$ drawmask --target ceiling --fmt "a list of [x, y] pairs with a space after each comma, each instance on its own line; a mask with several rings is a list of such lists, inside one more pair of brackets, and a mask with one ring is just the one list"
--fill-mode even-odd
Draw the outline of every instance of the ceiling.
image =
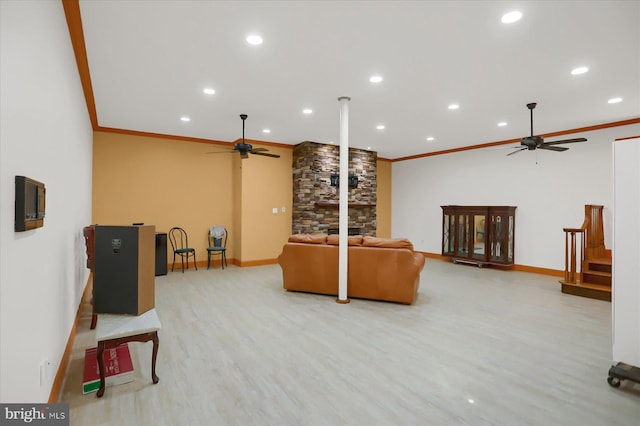
[[[242, 137], [241, 113], [248, 114], [245, 138], [291, 145], [306, 141], [339, 143], [340, 96], [349, 96], [349, 146], [377, 151], [380, 157], [391, 159], [519, 138], [530, 134], [528, 102], [538, 102], [534, 115], [534, 134], [543, 134], [638, 118], [640, 114], [640, 1], [471, 1], [467, 2], [445, 1], [313, 1], [80, 1], [80, 10], [99, 127], [232, 142]], [[503, 25], [500, 17], [512, 10], [522, 11], [521, 21]], [[249, 34], [259, 34], [264, 42], [256, 47], [245, 41]], [[588, 73], [573, 76], [570, 71], [579, 66], [589, 67]], [[374, 74], [384, 78], [379, 84], [368, 81]], [[205, 86], [216, 90], [214, 95], [203, 94]], [[610, 104], [608, 99], [622, 97], [622, 102]], [[454, 111], [447, 107], [454, 103], [460, 106]]]

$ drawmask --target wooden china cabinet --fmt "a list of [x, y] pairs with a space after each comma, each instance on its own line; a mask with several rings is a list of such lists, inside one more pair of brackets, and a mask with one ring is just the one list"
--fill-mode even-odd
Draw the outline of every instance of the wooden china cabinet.
[[465, 206], [450, 205], [441, 207], [443, 211], [442, 234], [442, 255], [451, 258], [454, 263], [461, 262], [476, 264], [481, 267], [486, 264], [509, 266], [514, 264], [515, 206]]

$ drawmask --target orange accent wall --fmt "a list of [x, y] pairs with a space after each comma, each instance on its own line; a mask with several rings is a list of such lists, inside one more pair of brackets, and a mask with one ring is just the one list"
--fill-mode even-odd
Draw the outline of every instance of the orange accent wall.
[[386, 238], [391, 238], [391, 199], [392, 177], [392, 162], [378, 159], [377, 164], [377, 204], [376, 209], [377, 219], [377, 231], [376, 236]]
[[[189, 243], [195, 248], [198, 261], [206, 260], [207, 232], [210, 226], [222, 224], [228, 227], [231, 236], [234, 232], [232, 193], [233, 185], [232, 162], [233, 154], [205, 154], [212, 149], [210, 144], [100, 132], [94, 132], [93, 153], [93, 182], [92, 221], [97, 224], [124, 225], [140, 222], [156, 225], [156, 232], [168, 232], [171, 227], [179, 226], [185, 229], [189, 236]], [[236, 255], [231, 238], [228, 245], [228, 259]], [[168, 257], [172, 259], [170, 247]]]
[[[279, 159], [256, 156], [241, 161], [237, 153], [206, 154], [213, 149], [211, 144], [107, 132], [94, 132], [93, 161], [93, 189], [92, 222], [100, 224], [126, 225], [137, 222], [156, 225], [156, 232], [167, 232], [173, 226], [183, 227], [188, 233], [199, 263], [206, 261], [207, 231], [213, 225], [225, 225], [230, 233], [227, 258], [242, 265], [276, 259], [291, 232], [292, 172], [291, 149], [270, 145], [268, 151], [281, 155]], [[173, 260], [169, 246], [168, 261]], [[277, 215], [271, 212], [275, 206], [278, 210]]]
[[[241, 176], [240, 226], [241, 265], [255, 265], [260, 264], [268, 260], [277, 258], [291, 233], [292, 223], [292, 152], [292, 148], [281, 148], [270, 144], [268, 148], [270, 153], [278, 154], [282, 157], [277, 159], [257, 156], [253, 156], [240, 162]], [[253, 146], [261, 146], [256, 141]], [[273, 208], [277, 209], [277, 213], [273, 213]]]

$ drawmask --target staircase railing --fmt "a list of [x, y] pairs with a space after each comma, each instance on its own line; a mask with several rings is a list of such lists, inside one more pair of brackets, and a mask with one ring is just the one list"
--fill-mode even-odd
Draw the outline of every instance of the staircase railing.
[[[577, 282], [582, 282], [582, 274], [586, 260], [605, 256], [603, 217], [602, 215], [603, 206], [597, 205], [585, 205], [585, 218], [583, 223], [580, 228], [563, 228], [565, 235], [565, 273], [564, 282], [568, 284], [574, 284]], [[580, 245], [580, 260], [577, 259], [577, 248], [578, 238]], [[581, 269], [578, 271], [578, 265]]]
[[[586, 229], [583, 223], [583, 227], [579, 228], [563, 228], [565, 235], [565, 267], [564, 282], [568, 284], [574, 284], [578, 281], [582, 282], [582, 264], [584, 260], [585, 246], [585, 238], [584, 238]], [[576, 241], [577, 240], [576, 235], [580, 235], [580, 262], [577, 262]], [[578, 265], [580, 265], [580, 271], [577, 270]]]

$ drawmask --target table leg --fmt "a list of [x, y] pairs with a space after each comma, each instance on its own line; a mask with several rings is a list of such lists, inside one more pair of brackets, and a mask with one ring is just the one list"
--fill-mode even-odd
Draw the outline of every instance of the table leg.
[[159, 346], [159, 340], [158, 336], [157, 331], [153, 333], [152, 342], [153, 340], [152, 362], [152, 375], [153, 383], [156, 384], [159, 382], [159, 378], [156, 374], [156, 359]]
[[114, 348], [123, 343], [136, 342], [144, 342], [153, 341], [152, 364], [152, 379], [154, 384], [159, 383], [159, 378], [156, 374], [156, 361], [159, 344], [159, 340], [157, 331], [150, 332], [136, 335], [122, 337], [101, 341], [98, 342], [97, 351], [98, 362], [100, 377], [100, 387], [97, 393], [98, 398], [102, 397], [105, 391], [105, 371], [103, 354], [105, 349], [109, 349]]

